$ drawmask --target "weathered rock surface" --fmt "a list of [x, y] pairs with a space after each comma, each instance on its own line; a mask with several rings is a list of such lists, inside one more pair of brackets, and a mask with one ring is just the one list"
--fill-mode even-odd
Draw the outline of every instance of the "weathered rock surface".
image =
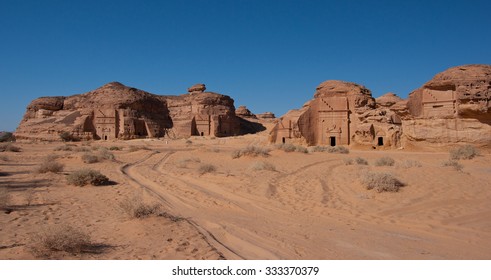
[[235, 114], [240, 117], [247, 118], [257, 118], [246, 106], [242, 105], [236, 109]]
[[420, 88], [411, 93], [408, 100], [404, 100], [392, 93], [388, 93], [376, 99], [372, 98], [370, 91], [363, 86], [348, 82], [336, 81], [325, 81], [318, 86], [313, 99], [309, 101], [299, 110], [292, 110], [280, 118], [270, 133], [270, 142], [286, 142], [291, 141], [315, 145], [345, 145], [358, 144], [362, 145], [400, 147], [406, 145], [419, 146], [417, 145], [435, 144], [439, 146], [469, 143], [481, 146], [491, 146], [491, 65], [465, 65], [451, 68], [439, 74]]
[[302, 142], [308, 145], [344, 145], [357, 144], [379, 146], [392, 146], [396, 147], [400, 145], [401, 120], [394, 112], [384, 108], [376, 109], [375, 100], [368, 89], [363, 86], [351, 82], [335, 81], [327, 81], [320, 84], [317, 88], [313, 99], [304, 104], [302, 109], [290, 111], [281, 118], [271, 132], [270, 137], [272, 142]]
[[83, 139], [127, 139], [143, 137], [187, 137], [193, 135], [231, 136], [240, 134], [242, 120], [235, 115], [234, 100], [228, 96], [210, 92], [203, 92], [206, 88], [204, 84], [195, 85], [189, 89], [190, 94], [175, 96], [160, 96], [126, 86], [117, 82], [112, 82], [90, 92], [66, 97], [42, 97], [31, 102], [15, 134], [18, 139], [59, 140], [59, 134], [63, 132], [70, 132], [73, 137]]
[[446, 144], [471, 143], [478, 145], [491, 145], [491, 65], [465, 65], [451, 68], [438, 74], [420, 88], [414, 91], [409, 95], [408, 108], [413, 120], [404, 122], [405, 139], [418, 143], [425, 143], [423, 142]]

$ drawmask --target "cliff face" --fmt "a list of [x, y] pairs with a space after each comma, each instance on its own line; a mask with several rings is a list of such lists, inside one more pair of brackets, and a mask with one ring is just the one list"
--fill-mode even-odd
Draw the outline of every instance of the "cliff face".
[[401, 147], [405, 145], [420, 145], [433, 144], [440, 145], [468, 143], [482, 146], [491, 145], [491, 65], [466, 65], [451, 68], [437, 75], [431, 80], [410, 94], [408, 100], [403, 100], [391, 92], [376, 99], [372, 98], [370, 91], [363, 86], [348, 82], [338, 81], [327, 81], [320, 84], [317, 88], [313, 99], [309, 101], [300, 110], [292, 110], [280, 118], [270, 134], [270, 142], [297, 142], [309, 145], [362, 145], [376, 147]]
[[308, 145], [343, 145], [360, 144], [365, 145], [400, 146], [400, 120], [395, 113], [385, 108], [376, 108], [375, 100], [368, 89], [363, 86], [351, 82], [335, 81], [327, 81], [320, 84], [317, 88], [313, 99], [309, 101], [299, 110], [292, 110], [282, 117], [271, 133], [271, 142], [302, 142]]
[[488, 145], [491, 141], [491, 65], [466, 65], [451, 68], [439, 74], [409, 95], [408, 108], [412, 118], [404, 123], [404, 135], [407, 140], [418, 143], [432, 143], [445, 144], [468, 143], [479, 145]]
[[236, 135], [240, 133], [240, 119], [235, 116], [234, 100], [227, 96], [210, 92], [204, 92], [205, 85], [195, 86], [189, 89], [189, 93], [178, 96], [160, 96], [126, 86], [117, 82], [113, 82], [87, 93], [65, 97], [41, 97], [31, 102], [15, 134], [18, 139], [59, 140], [59, 133], [68, 132], [75, 138], [84, 139], [127, 139], [143, 137], [187, 137], [193, 135], [202, 135], [225, 136]]

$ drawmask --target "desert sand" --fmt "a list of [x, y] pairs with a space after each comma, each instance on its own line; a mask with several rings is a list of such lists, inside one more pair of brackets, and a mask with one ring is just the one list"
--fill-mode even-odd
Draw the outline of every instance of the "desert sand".
[[[441, 165], [450, 157], [446, 150], [422, 151], [394, 150], [351, 150], [348, 154], [286, 152], [268, 144], [267, 133], [234, 137], [192, 137], [186, 140], [150, 139], [139, 140], [74, 142], [71, 151], [54, 151], [58, 147], [67, 144], [59, 142], [15, 143], [22, 151], [0, 153], [0, 187], [8, 191], [10, 198], [8, 205], [0, 214], [0, 259], [250, 259], [491, 259], [491, 156], [488, 151], [481, 151], [481, 155], [470, 160], [461, 160], [462, 171]], [[97, 246], [93, 252], [72, 253], [52, 252], [44, 255], [34, 252], [36, 234], [63, 223], [86, 232]], [[406, 185], [397, 192], [379, 192], [362, 187], [359, 176], [367, 170], [391, 173]], [[120, 202], [139, 196], [149, 203], [159, 203], [167, 215], [152, 215], [139, 219], [128, 216], [120, 206]], [[66, 175], [85, 167], [100, 171], [112, 181], [109, 185], [80, 187], [67, 184]], [[82, 161], [83, 150], [116, 147], [122, 149], [112, 151], [116, 159], [89, 164]], [[269, 156], [231, 158], [232, 152], [251, 145], [271, 148]], [[63, 172], [39, 174], [34, 171], [48, 155], [57, 155], [56, 161], [64, 164]], [[387, 155], [396, 161], [395, 166], [375, 166], [374, 161]], [[365, 158], [369, 165], [345, 165], [346, 158]], [[261, 170], [259, 162], [269, 163], [276, 170]], [[420, 162], [420, 167], [405, 167], [408, 160]], [[206, 163], [216, 168], [206, 173], [200, 171]]]

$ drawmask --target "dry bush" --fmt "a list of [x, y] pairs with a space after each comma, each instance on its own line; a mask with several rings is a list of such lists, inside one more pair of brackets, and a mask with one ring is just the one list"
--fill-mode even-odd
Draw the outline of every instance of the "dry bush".
[[283, 143], [285, 144], [281, 144], [277, 146], [277, 148], [285, 152], [294, 152], [296, 150], [296, 146], [290, 143]]
[[107, 184], [109, 180], [106, 176], [97, 171], [89, 169], [83, 169], [75, 171], [67, 176], [67, 179], [68, 183], [77, 186], [84, 186], [88, 184], [94, 185], [95, 186]]
[[128, 215], [133, 218], [137, 218], [141, 219], [151, 215], [160, 215], [162, 206], [157, 203], [151, 204], [145, 203], [141, 197], [137, 196], [125, 200], [119, 203], [120, 208]]
[[11, 143], [0, 143], [0, 152], [19, 152], [21, 151], [20, 147], [16, 146]]
[[99, 157], [95, 155], [89, 153], [85, 153], [87, 154], [82, 155], [82, 159], [84, 163], [90, 164], [99, 162]]
[[306, 147], [300, 146], [296, 146], [295, 149], [296, 152], [303, 153], [308, 153], [308, 149]]
[[90, 152], [90, 149], [88, 147], [82, 146], [84, 147], [75, 147], [73, 150], [76, 152]]
[[395, 160], [393, 158], [389, 157], [384, 157], [377, 159], [374, 164], [376, 165], [374, 166], [394, 166], [395, 162]]
[[368, 161], [366, 159], [359, 157], [357, 157], [353, 159], [345, 159], [342, 161], [346, 164], [344, 165], [351, 165], [355, 164], [360, 165], [368, 165]]
[[61, 251], [73, 254], [80, 253], [87, 251], [93, 246], [90, 236], [86, 233], [69, 225], [58, 225], [47, 229], [33, 237], [33, 251], [39, 255], [48, 255], [52, 252], [57, 251]]
[[450, 158], [453, 160], [467, 159], [471, 159], [478, 155], [479, 155], [479, 150], [474, 147], [470, 145], [467, 145], [454, 149], [450, 151]]
[[239, 150], [236, 150], [232, 152], [232, 158], [239, 158], [243, 156], [250, 156], [254, 157], [261, 156], [265, 157], [269, 156], [270, 149], [256, 146], [248, 146]]
[[275, 166], [271, 163], [262, 161], [258, 161], [251, 164], [250, 169], [258, 171], [261, 170], [276, 171], [276, 170]]
[[316, 152], [324, 152], [326, 151], [326, 147], [320, 146], [313, 146], [308, 148], [309, 152], [313, 153]]
[[189, 145], [193, 143], [192, 141], [188, 139], [189, 140], [184, 141], [186, 142], [184, 143]]
[[50, 156], [48, 156], [38, 167], [36, 170], [37, 173], [49, 173], [47, 172], [55, 173], [63, 172], [64, 166], [62, 163], [56, 162], [54, 157]]
[[8, 208], [10, 201], [11, 197], [7, 189], [5, 188], [0, 188], [0, 209], [4, 210]]
[[220, 151], [221, 150], [217, 147], [212, 147], [207, 150], [210, 152], [219, 153]]
[[398, 164], [398, 167], [404, 168], [408, 169], [407, 168], [419, 167], [423, 167], [422, 166], [421, 162], [414, 160], [406, 160]]
[[216, 167], [214, 165], [210, 164], [201, 164], [198, 170], [200, 174], [211, 173], [216, 171]]
[[114, 160], [115, 158], [114, 154], [109, 151], [108, 149], [104, 148], [100, 148], [98, 154], [99, 159], [102, 160]]
[[365, 186], [369, 190], [374, 189], [378, 192], [397, 192], [401, 186], [405, 185], [401, 182], [390, 173], [382, 173], [366, 172], [362, 174], [360, 179], [363, 186]]
[[114, 151], [121, 151], [122, 149], [122, 147], [116, 146], [111, 146], [109, 149], [109, 150]]
[[452, 160], [450, 160], [442, 162], [442, 166], [445, 167], [452, 167], [457, 171], [462, 171], [463, 169], [463, 165], [456, 161]]
[[72, 151], [73, 149], [74, 148], [70, 145], [62, 145], [64, 146], [59, 146], [54, 148], [54, 151]]
[[332, 147], [328, 147], [327, 150], [328, 153], [334, 153], [343, 154], [347, 154], [349, 153], [349, 149], [343, 146], [336, 146]]
[[176, 166], [180, 168], [187, 168], [187, 164], [190, 163], [199, 163], [202, 161], [198, 158], [196, 157], [192, 157], [190, 158], [186, 158], [180, 159], [176, 162]]
[[129, 152], [133, 152], [141, 150], [151, 150], [151, 149], [145, 146], [130, 146], [128, 149]]

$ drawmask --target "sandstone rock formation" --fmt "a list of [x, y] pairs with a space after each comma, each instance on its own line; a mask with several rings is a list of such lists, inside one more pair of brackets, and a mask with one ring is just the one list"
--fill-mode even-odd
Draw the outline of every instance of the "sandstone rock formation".
[[413, 118], [403, 122], [404, 133], [406, 140], [414, 142], [424, 142], [444, 144], [471, 143], [479, 145], [491, 145], [491, 65], [465, 65], [451, 68], [439, 74], [409, 95], [408, 108]]
[[92, 91], [82, 94], [65, 97], [41, 97], [31, 102], [15, 134], [18, 139], [59, 140], [59, 133], [68, 132], [75, 138], [86, 139], [127, 139], [143, 137], [188, 137], [192, 135], [213, 136], [228, 136], [240, 134], [244, 129], [241, 128], [242, 119], [235, 115], [234, 100], [227, 96], [211, 92], [203, 92], [207, 89], [202, 83], [189, 88], [189, 94], [174, 96], [160, 96], [126, 86], [117, 82], [112, 82]]
[[246, 106], [242, 105], [236, 109], [235, 114], [240, 117], [247, 118], [257, 118]]
[[322, 83], [317, 87], [313, 100], [309, 101], [299, 110], [292, 110], [280, 119], [272, 131], [270, 138], [272, 142], [303, 142], [309, 145], [332, 145], [330, 146], [357, 144], [380, 146], [391, 146], [396, 147], [400, 145], [401, 121], [399, 117], [389, 109], [384, 108], [376, 109], [375, 101], [368, 89], [363, 86], [354, 83], [330, 80]]
[[256, 116], [257, 118], [265, 120], [272, 120], [276, 118], [275, 114], [271, 112], [264, 112], [266, 113], [256, 114]]
[[292, 110], [280, 118], [270, 133], [270, 141], [283, 143], [292, 141], [312, 145], [356, 145], [396, 147], [436, 144], [437, 146], [469, 143], [481, 146], [491, 146], [491, 65], [466, 65], [451, 68], [437, 75], [431, 80], [410, 94], [408, 100], [404, 100], [392, 93], [388, 93], [376, 99], [372, 98], [370, 91], [364, 87], [353, 83], [338, 81], [326, 81], [318, 86], [313, 99], [309, 101], [299, 110]]

